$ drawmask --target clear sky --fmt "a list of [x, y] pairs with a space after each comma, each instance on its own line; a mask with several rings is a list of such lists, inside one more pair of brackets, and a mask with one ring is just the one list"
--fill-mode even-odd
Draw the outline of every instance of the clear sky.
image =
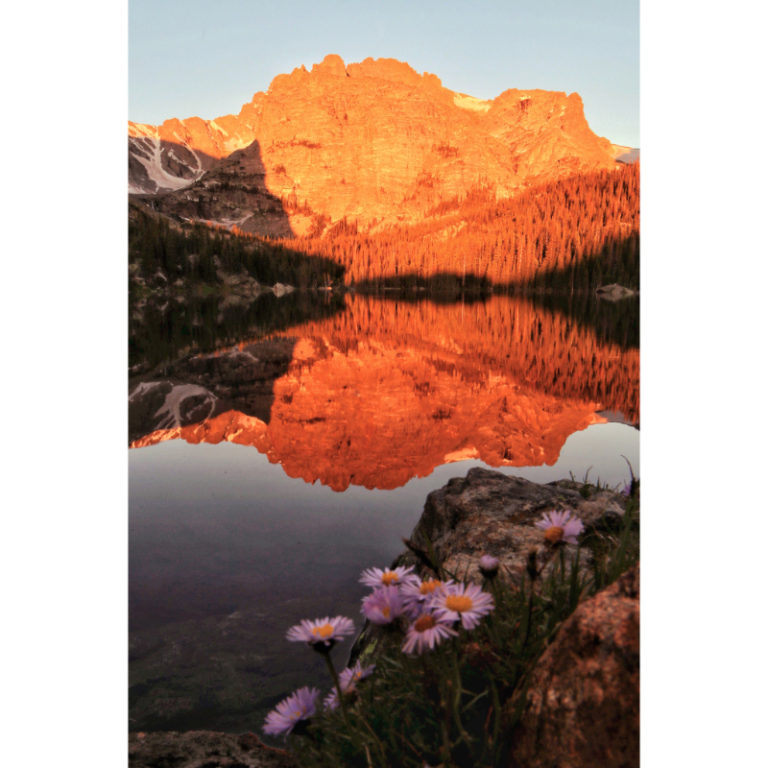
[[238, 111], [256, 92], [266, 90], [274, 76], [321, 61], [327, 53], [339, 53], [346, 63], [387, 56], [408, 62], [416, 71], [438, 74], [445, 87], [489, 100], [509, 88], [535, 88], [580, 93], [591, 129], [615, 143], [639, 147], [639, 0], [428, 0], [313, 0], [217, 0], [129, 0], [129, 120], [155, 124], [171, 117], [199, 116], [208, 119]]

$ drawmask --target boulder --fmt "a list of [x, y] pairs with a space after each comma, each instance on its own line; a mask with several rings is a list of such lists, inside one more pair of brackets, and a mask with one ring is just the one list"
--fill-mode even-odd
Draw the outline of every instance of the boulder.
[[290, 293], [294, 290], [293, 286], [284, 284], [279, 282], [274, 285], [272, 289], [275, 296], [280, 297]]
[[601, 286], [596, 289], [596, 295], [600, 298], [610, 301], [617, 301], [622, 299], [631, 297], [636, 295], [636, 291], [614, 283], [605, 286]]
[[[586, 533], [595, 528], [615, 529], [619, 525], [624, 513], [626, 498], [617, 492], [592, 488], [588, 496], [582, 496], [584, 485], [570, 481], [559, 481], [544, 485], [482, 468], [472, 468], [464, 478], [453, 478], [444, 487], [429, 494], [421, 517], [410, 538], [411, 544], [424, 552], [432, 548], [437, 559], [446, 569], [461, 578], [480, 582], [482, 578], [478, 569], [480, 557], [485, 553], [497, 557], [500, 562], [500, 576], [514, 585], [519, 584], [530, 552], [536, 549], [538, 565], [547, 573], [547, 567], [554, 559], [555, 549], [545, 545], [541, 531], [534, 526], [544, 512], [555, 509], [570, 509], [583, 521]], [[401, 564], [419, 566], [419, 558], [412, 552], [405, 552], [397, 561]], [[589, 565], [590, 552], [584, 550], [580, 561], [585, 566]], [[569, 559], [576, 547], [566, 544], [566, 554]]]
[[562, 625], [554, 640], [538, 661], [532, 673], [528, 689], [526, 709], [519, 724], [512, 734], [510, 757], [507, 764], [514, 768], [634, 768], [639, 765], [639, 565], [636, 565], [613, 584], [584, 602]]

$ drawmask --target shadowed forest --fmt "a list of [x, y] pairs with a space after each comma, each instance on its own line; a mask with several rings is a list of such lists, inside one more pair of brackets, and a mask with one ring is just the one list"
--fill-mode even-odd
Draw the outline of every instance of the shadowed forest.
[[614, 170], [578, 175], [528, 190], [515, 199], [496, 201], [491, 189], [478, 189], [463, 199], [444, 202], [430, 212], [427, 221], [411, 226], [388, 226], [366, 233], [359, 232], [356, 223], [342, 220], [316, 234], [302, 238], [270, 239], [210, 225], [170, 220], [133, 201], [130, 208], [129, 249], [133, 272], [150, 281], [160, 269], [168, 278], [215, 283], [217, 268], [232, 272], [243, 270], [264, 285], [279, 281], [303, 288], [353, 286], [358, 290], [375, 292], [389, 288], [451, 292], [503, 290], [585, 291], [613, 281], [634, 289], [639, 289], [639, 164], [632, 164]]

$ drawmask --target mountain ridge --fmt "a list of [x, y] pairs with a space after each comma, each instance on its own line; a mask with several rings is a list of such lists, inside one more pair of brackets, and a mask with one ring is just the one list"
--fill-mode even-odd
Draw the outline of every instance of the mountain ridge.
[[198, 117], [166, 120], [158, 126], [129, 122], [129, 192], [157, 196], [158, 209], [180, 217], [202, 219], [262, 235], [299, 235], [346, 218], [369, 228], [380, 222], [412, 224], [424, 219], [427, 211], [446, 200], [464, 196], [479, 188], [492, 189], [497, 199], [509, 198], [538, 183], [572, 174], [616, 167], [614, 145], [589, 129], [580, 95], [553, 91], [508, 89], [489, 101], [446, 89], [437, 75], [417, 72], [403, 61], [370, 58], [346, 65], [338, 55], [330, 54], [309, 70], [302, 66], [274, 78], [266, 92], [258, 92], [235, 114], [204, 120]]

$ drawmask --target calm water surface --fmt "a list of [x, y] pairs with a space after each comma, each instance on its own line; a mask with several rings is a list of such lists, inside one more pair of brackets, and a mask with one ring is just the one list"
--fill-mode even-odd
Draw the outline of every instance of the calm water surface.
[[[303, 618], [344, 613], [358, 620], [363, 587], [356, 582], [363, 567], [388, 565], [419, 518], [427, 494], [478, 465], [544, 483], [571, 475], [619, 486], [629, 478], [625, 455], [639, 475], [636, 306], [536, 306], [526, 301], [501, 298], [459, 306], [346, 296], [306, 310], [306, 298], [285, 297], [283, 328], [228, 327], [221, 312], [206, 315], [206, 343], [188, 343], [180, 350], [167, 336], [163, 341], [164, 360], [131, 361], [139, 373], [131, 380], [130, 523], [130, 725], [133, 730], [207, 728], [238, 731], [258, 729], [267, 710], [296, 687], [312, 683], [327, 688], [319, 658], [283, 638], [287, 627]], [[186, 307], [170, 327], [195, 326], [195, 309]], [[335, 650], [337, 664], [343, 664], [348, 643]], [[140, 338], [135, 346], [149, 351], [150, 345]]]

